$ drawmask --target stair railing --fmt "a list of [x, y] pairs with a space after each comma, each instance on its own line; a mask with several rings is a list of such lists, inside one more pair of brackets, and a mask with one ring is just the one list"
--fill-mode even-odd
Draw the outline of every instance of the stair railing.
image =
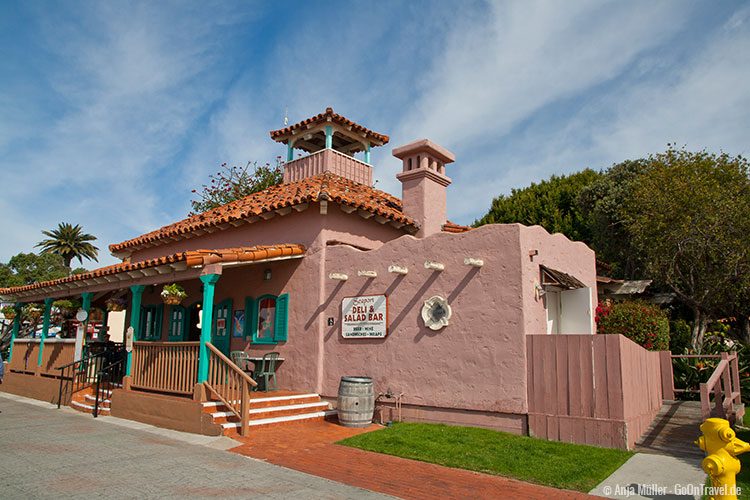
[[[700, 384], [700, 396], [702, 416], [704, 420], [712, 416], [723, 418], [732, 417], [735, 411], [734, 404], [741, 405], [741, 394], [737, 352], [730, 353], [722, 352], [720, 361], [708, 381]], [[713, 392], [714, 397], [712, 409], [710, 396]]]
[[99, 416], [100, 403], [104, 402], [101, 396], [103, 392], [106, 395], [104, 399], [111, 398], [112, 391], [113, 387], [121, 387], [125, 369], [126, 358], [124, 349], [110, 353], [109, 364], [102, 367], [98, 374], [95, 387], [95, 401], [93, 413], [94, 418]]
[[97, 383], [99, 373], [102, 367], [109, 363], [113, 356], [121, 356], [124, 351], [123, 344], [112, 344], [101, 346], [95, 346], [95, 351], [89, 350], [83, 354], [81, 359], [55, 368], [60, 371], [60, 382], [58, 396], [58, 410], [65, 400], [66, 404], [73, 394], [89, 387]]
[[212, 395], [220, 400], [235, 415], [241, 420], [240, 435], [247, 436], [249, 427], [249, 411], [250, 389], [257, 386], [256, 382], [236, 365], [211, 343], [207, 343], [208, 353], [208, 378], [204, 385]]

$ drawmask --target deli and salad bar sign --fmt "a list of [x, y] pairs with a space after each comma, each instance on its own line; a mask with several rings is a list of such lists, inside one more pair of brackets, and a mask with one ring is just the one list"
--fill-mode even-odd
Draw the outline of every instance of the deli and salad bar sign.
[[368, 296], [347, 297], [342, 300], [342, 336], [345, 338], [382, 338], [387, 336], [387, 297], [384, 295], [370, 295]]

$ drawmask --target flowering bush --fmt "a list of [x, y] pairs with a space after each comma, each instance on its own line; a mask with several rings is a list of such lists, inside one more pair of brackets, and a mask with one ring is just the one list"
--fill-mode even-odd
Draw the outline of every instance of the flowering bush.
[[604, 302], [599, 304], [596, 310], [597, 333], [606, 334], [621, 334], [649, 350], [667, 350], [669, 346], [669, 322], [666, 313], [657, 306], [639, 300], [628, 300], [619, 302]]
[[6, 320], [11, 320], [15, 318], [17, 313], [15, 307], [13, 306], [7, 305], [9, 306], [5, 306], [0, 310], [4, 316]]

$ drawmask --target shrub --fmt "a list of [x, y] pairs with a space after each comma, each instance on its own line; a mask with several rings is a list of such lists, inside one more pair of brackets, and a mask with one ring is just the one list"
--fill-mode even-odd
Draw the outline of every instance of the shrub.
[[670, 329], [669, 350], [673, 353], [677, 354], [682, 353], [687, 349], [691, 347], [692, 331], [690, 324], [683, 319], [678, 319], [670, 322]]
[[642, 301], [632, 300], [610, 303], [602, 303], [597, 307], [596, 318], [598, 332], [602, 334], [621, 334], [649, 350], [667, 350], [669, 346], [669, 322], [666, 313], [657, 306]]

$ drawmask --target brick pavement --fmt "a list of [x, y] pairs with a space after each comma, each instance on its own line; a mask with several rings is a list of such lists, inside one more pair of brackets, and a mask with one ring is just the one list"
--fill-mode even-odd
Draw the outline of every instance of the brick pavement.
[[593, 498], [586, 494], [535, 485], [503, 477], [484, 474], [380, 454], [334, 444], [337, 441], [353, 435], [378, 429], [375, 425], [367, 429], [350, 429], [328, 422], [312, 422], [291, 424], [254, 430], [248, 438], [235, 437], [245, 443], [231, 451], [293, 469], [347, 484], [407, 499], [473, 498], [554, 499], [576, 499]]

